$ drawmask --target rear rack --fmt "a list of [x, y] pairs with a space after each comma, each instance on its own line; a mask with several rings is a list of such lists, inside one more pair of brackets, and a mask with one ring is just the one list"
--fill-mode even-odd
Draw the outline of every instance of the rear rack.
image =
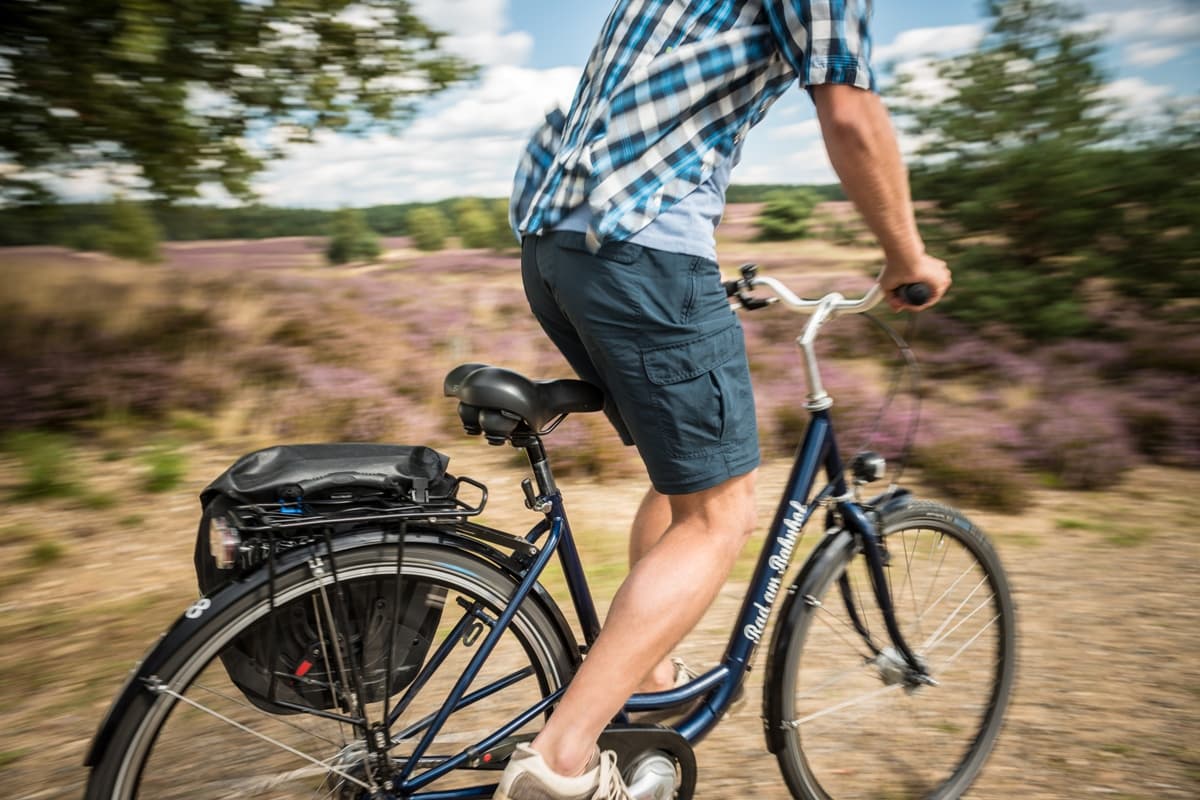
[[[429, 498], [421, 504], [411, 500], [396, 501], [394, 505], [376, 506], [364, 505], [360, 501], [348, 500], [346, 507], [314, 513], [305, 509], [306, 503], [247, 504], [233, 507], [226, 512], [234, 526], [243, 534], [273, 534], [283, 530], [291, 531], [335, 525], [416, 520], [427, 522], [460, 521], [481, 514], [489, 496], [486, 486], [468, 477], [457, 477], [447, 497]], [[480, 496], [476, 504], [472, 505], [458, 498], [458, 490], [463, 483], [480, 490]], [[328, 506], [337, 504], [336, 500], [320, 500], [310, 505]]]

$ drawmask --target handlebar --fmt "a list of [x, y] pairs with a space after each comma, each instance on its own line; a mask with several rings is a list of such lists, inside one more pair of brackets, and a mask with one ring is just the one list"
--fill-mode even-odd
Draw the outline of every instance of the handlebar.
[[[796, 340], [803, 354], [809, 390], [806, 407], [813, 411], [825, 410], [833, 404], [822, 384], [815, 347], [815, 341], [819, 330], [827, 321], [841, 315], [863, 313], [877, 305], [884, 297], [884, 289], [876, 282], [862, 297], [849, 299], [834, 291], [819, 299], [805, 299], [798, 296], [777, 279], [757, 275], [757, 265], [748, 264], [741, 267], [741, 278], [723, 283], [727, 297], [735, 298], [738, 306], [749, 311], [781, 302], [794, 310], [811, 315], [802, 333]], [[924, 305], [931, 296], [929, 287], [921, 283], [902, 285], [895, 290], [904, 303], [914, 306]], [[768, 289], [774, 294], [769, 297], [754, 297], [747, 292], [760, 287]]]
[[[779, 302], [801, 313], [813, 313], [823, 308], [827, 317], [867, 312], [884, 298], [884, 291], [877, 282], [860, 298], [846, 298], [839, 293], [831, 293], [819, 299], [805, 299], [798, 296], [776, 278], [757, 275], [757, 265], [748, 264], [741, 267], [741, 278], [723, 283], [727, 296], [736, 298], [741, 307], [747, 310], [755, 310]], [[906, 305], [921, 306], [928, 302], [931, 295], [929, 287], [921, 282], [898, 286], [895, 292]], [[773, 297], [761, 298], [750, 295], [745, 292], [760, 287], [768, 288], [774, 293]]]

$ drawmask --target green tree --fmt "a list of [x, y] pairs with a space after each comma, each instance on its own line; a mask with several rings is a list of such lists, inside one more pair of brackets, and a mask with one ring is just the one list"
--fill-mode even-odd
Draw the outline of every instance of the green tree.
[[445, 215], [435, 207], [429, 206], [416, 207], [409, 213], [406, 220], [406, 225], [409, 235], [418, 249], [425, 251], [432, 251], [441, 250], [444, 246], [447, 233], [447, 223]]
[[[1196, 200], [1189, 202], [1194, 215], [1185, 224], [1188, 192], [1195, 199], [1197, 173], [1160, 175], [1157, 187], [1151, 182], [1147, 162], [1165, 166], [1178, 156], [1194, 166], [1196, 139], [1179, 136], [1175, 144], [1146, 149], [1127, 127], [1118, 126], [1101, 93], [1107, 79], [1099, 65], [1098, 34], [1081, 30], [1076, 10], [1051, 0], [990, 0], [990, 29], [976, 51], [940, 62], [937, 72], [949, 90], [948, 97], [927, 98], [910, 82], [900, 79], [901, 113], [921, 143], [913, 173], [914, 194], [936, 204], [926, 233], [931, 249], [950, 258], [956, 283], [944, 306], [947, 311], [975, 323], [1003, 322], [1038, 337], [1082, 334], [1096, 324], [1086, 314], [1086, 292], [1090, 279], [1101, 278], [1123, 291], [1145, 296], [1175, 292], [1185, 264], [1196, 264], [1179, 245], [1170, 245], [1151, 255], [1146, 242], [1166, 230], [1156, 194], [1165, 189], [1174, 203], [1170, 217], [1182, 242], [1195, 244]], [[1158, 276], [1147, 285], [1148, 271]], [[1147, 258], [1158, 266], [1147, 271]]]
[[784, 192], [777, 192], [770, 195], [757, 221], [759, 232], [759, 238], [766, 240], [788, 240], [809, 237], [811, 230], [811, 219], [813, 211], [820, 199], [814, 192], [806, 189], [796, 189]]
[[367, 225], [363, 212], [350, 208], [343, 208], [334, 213], [330, 226], [330, 239], [326, 252], [328, 260], [335, 265], [355, 261], [370, 261], [380, 254], [379, 236]]
[[97, 250], [122, 258], [149, 263], [161, 261], [159, 246], [161, 231], [155, 219], [144, 206], [118, 197], [108, 207], [108, 218], [104, 224], [85, 225], [76, 230], [68, 243], [76, 249], [85, 250]]
[[[201, 183], [216, 182], [238, 197], [250, 197], [249, 179], [289, 141], [306, 140], [318, 129], [360, 132], [403, 125], [418, 99], [474, 74], [471, 66], [439, 49], [440, 34], [421, 21], [406, 0], [172, 0], [114, 0], [102, 3], [67, 0], [63, 2], [4, 2], [0, 31], [0, 153], [19, 170], [0, 171], [0, 200], [45, 199], [34, 172], [66, 172], [96, 165], [134, 165], [151, 193], [169, 199], [193, 196]], [[282, 135], [262, 135], [272, 128]]]
[[455, 203], [453, 211], [455, 228], [462, 241], [462, 245], [467, 248], [489, 248], [496, 240], [494, 219], [482, 201], [474, 198], [466, 198]]
[[512, 227], [509, 217], [509, 199], [495, 199], [489, 202], [488, 210], [493, 222], [493, 238], [490, 246], [499, 253], [517, 249], [519, 244]]

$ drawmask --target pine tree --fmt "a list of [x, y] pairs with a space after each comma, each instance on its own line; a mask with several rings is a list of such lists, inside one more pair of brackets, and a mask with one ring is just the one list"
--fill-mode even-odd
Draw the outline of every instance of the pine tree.
[[[934, 102], [901, 78], [899, 111], [921, 143], [912, 176], [915, 196], [935, 203], [927, 238], [931, 251], [949, 257], [956, 281], [944, 307], [947, 311], [975, 323], [999, 321], [1039, 337], [1081, 334], [1097, 325], [1084, 311], [1088, 281], [1099, 277], [1123, 293], [1148, 297], [1176, 294], [1186, 282], [1183, 271], [1189, 260], [1181, 247], [1151, 255], [1144, 244], [1165, 230], [1156, 210], [1165, 187], [1150, 185], [1151, 164], [1165, 165], [1176, 159], [1195, 164], [1195, 133], [1176, 136], [1170, 146], [1137, 139], [1129, 128], [1117, 124], [1101, 93], [1107, 79], [1099, 64], [1098, 34], [1080, 29], [1078, 12], [1050, 0], [990, 0], [990, 30], [976, 51], [940, 62], [937, 72], [950, 93]], [[1197, 216], [1183, 222], [1181, 190], [1195, 198], [1196, 171], [1172, 174], [1176, 237], [1194, 246]], [[1156, 283], [1146, 283], [1147, 273], [1154, 273]], [[1148, 257], [1158, 266], [1146, 270]]]

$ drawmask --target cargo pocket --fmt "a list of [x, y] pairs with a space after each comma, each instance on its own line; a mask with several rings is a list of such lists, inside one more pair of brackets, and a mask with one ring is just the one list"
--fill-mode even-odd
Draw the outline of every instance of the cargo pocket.
[[740, 326], [735, 324], [690, 341], [643, 350], [642, 357], [644, 369], [651, 386], [651, 409], [661, 438], [658, 446], [674, 457], [689, 457], [716, 452], [722, 447], [730, 415], [729, 398], [722, 396], [732, 389], [715, 372], [745, 350]]

